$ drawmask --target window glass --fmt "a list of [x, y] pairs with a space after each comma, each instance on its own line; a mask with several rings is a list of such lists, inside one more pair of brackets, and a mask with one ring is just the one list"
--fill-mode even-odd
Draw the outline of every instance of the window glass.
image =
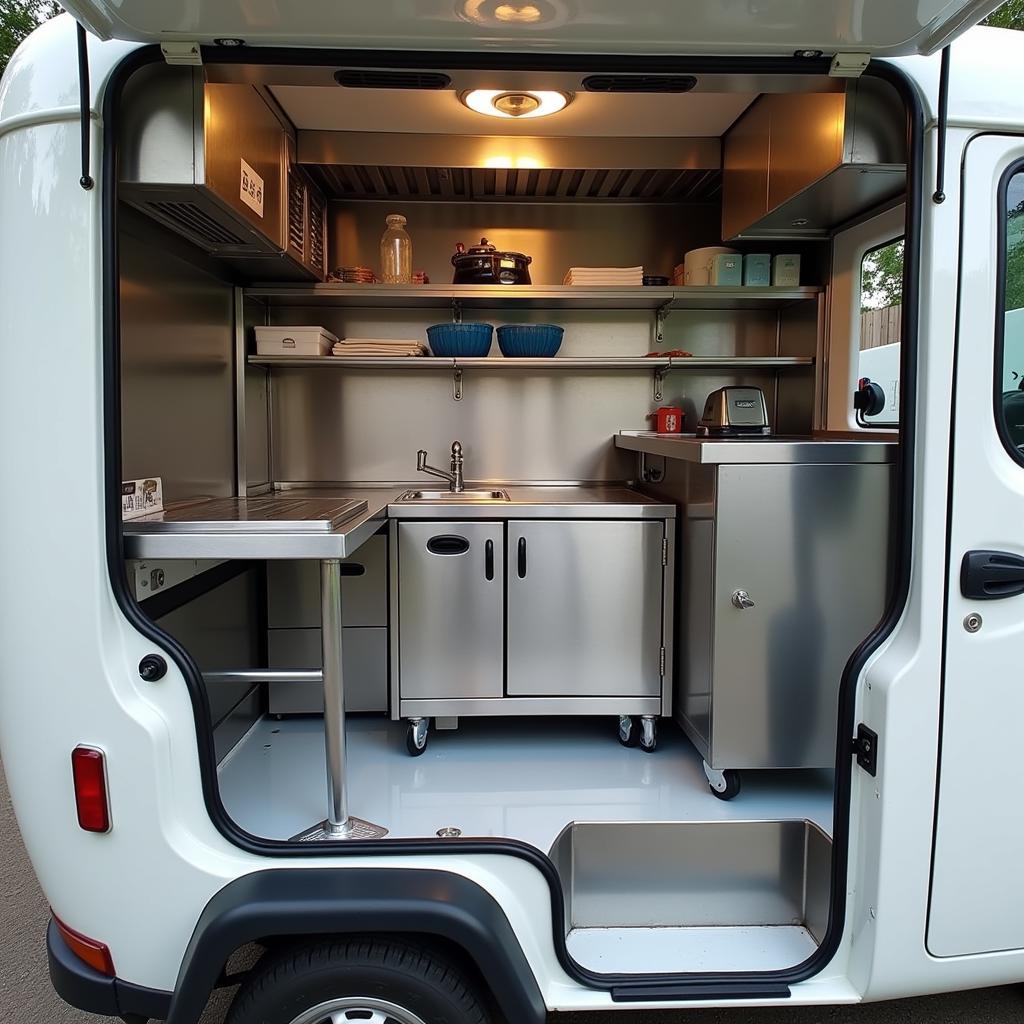
[[996, 369], [1002, 375], [998, 385], [1001, 394], [1001, 402], [997, 403], [997, 414], [1002, 416], [1006, 440], [1024, 456], [1024, 170], [1010, 176], [1006, 184], [1003, 214], [1005, 218], [1001, 284], [1002, 308], [996, 314], [1002, 317], [1001, 365]]
[[900, 356], [904, 254], [904, 240], [899, 238], [868, 251], [862, 259], [860, 290], [861, 297], [859, 371], [861, 386], [870, 381], [874, 386], [869, 404], [859, 417], [860, 424], [867, 427], [897, 426], [899, 419]]

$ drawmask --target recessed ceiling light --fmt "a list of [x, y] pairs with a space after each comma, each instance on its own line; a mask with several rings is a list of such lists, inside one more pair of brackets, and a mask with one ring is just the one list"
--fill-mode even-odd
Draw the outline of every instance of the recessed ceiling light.
[[500, 118], [532, 118], [546, 116], [560, 111], [570, 102], [571, 96], [565, 93], [554, 91], [520, 90], [473, 90], [461, 95], [460, 99], [469, 108], [479, 113]]

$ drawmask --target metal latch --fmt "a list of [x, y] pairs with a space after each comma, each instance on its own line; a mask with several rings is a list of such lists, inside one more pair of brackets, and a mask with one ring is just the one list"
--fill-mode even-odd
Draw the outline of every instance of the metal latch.
[[871, 54], [866, 52], [847, 52], [845, 53], [836, 53], [833, 58], [829, 73], [831, 77], [854, 78], [859, 78], [867, 67], [871, 59]]
[[203, 62], [199, 43], [190, 41], [166, 41], [161, 43], [161, 51], [167, 64], [172, 66], [181, 65], [200, 66]]
[[856, 735], [852, 742], [852, 751], [859, 766], [872, 777], [876, 776], [877, 770], [878, 734], [863, 724], [859, 724]]

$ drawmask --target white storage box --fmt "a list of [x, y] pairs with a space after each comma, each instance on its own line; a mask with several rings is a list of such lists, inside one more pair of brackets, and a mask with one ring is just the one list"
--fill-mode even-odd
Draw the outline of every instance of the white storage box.
[[321, 326], [301, 326], [267, 327], [256, 326], [257, 355], [294, 355], [321, 356], [330, 354], [334, 344], [338, 342], [338, 338]]

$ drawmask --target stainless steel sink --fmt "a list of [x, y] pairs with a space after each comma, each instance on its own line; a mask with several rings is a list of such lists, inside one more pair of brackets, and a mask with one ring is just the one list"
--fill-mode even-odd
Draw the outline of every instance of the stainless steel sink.
[[467, 489], [460, 492], [454, 492], [450, 490], [411, 490], [404, 493], [400, 496], [399, 501], [404, 502], [420, 501], [429, 502], [437, 501], [454, 503], [469, 502], [510, 501], [506, 491], [499, 489]]

